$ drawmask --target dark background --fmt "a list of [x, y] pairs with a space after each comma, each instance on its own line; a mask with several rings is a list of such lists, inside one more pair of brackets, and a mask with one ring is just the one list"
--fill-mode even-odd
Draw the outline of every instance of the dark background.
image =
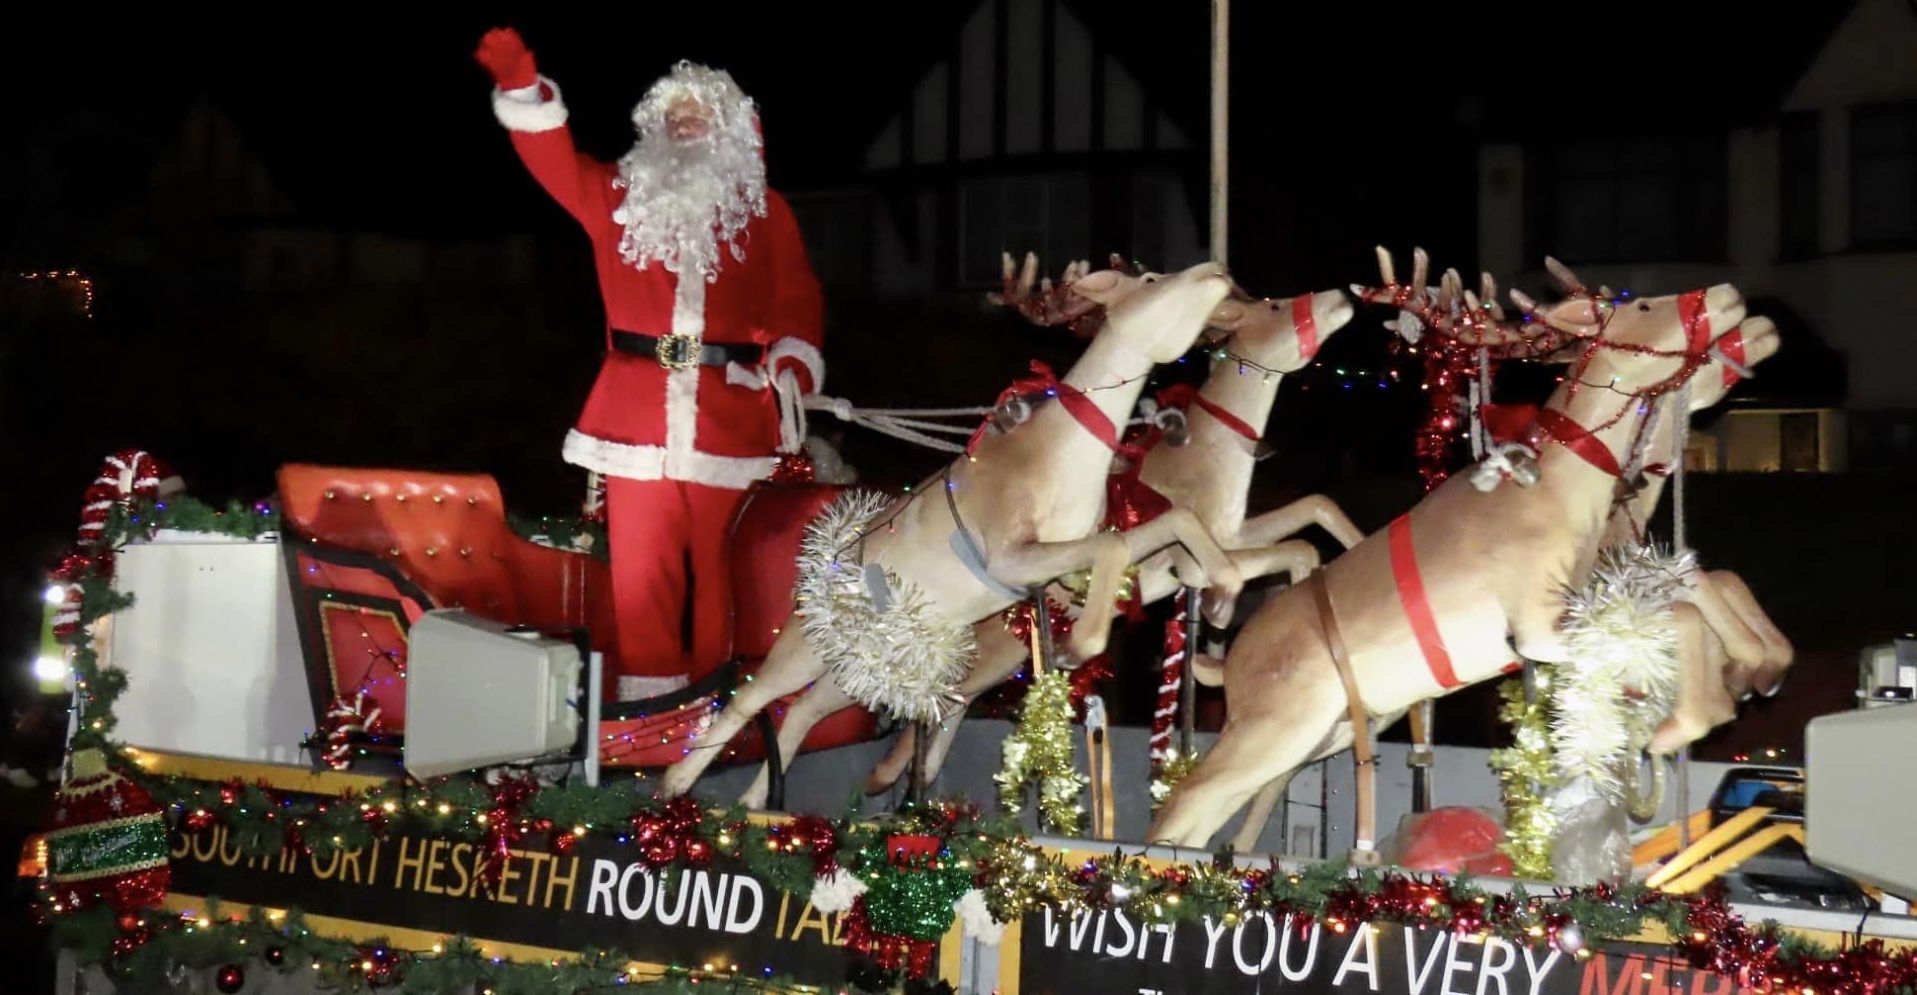
[[[0, 624], [0, 691], [15, 710], [27, 706], [44, 570], [72, 538], [80, 494], [107, 452], [137, 446], [174, 462], [199, 497], [265, 497], [282, 462], [413, 466], [495, 473], [517, 511], [572, 513], [584, 478], [557, 451], [596, 368], [602, 319], [584, 240], [519, 167], [487, 104], [488, 81], [469, 55], [485, 27], [515, 23], [563, 87], [581, 147], [612, 158], [632, 141], [626, 113], [650, 82], [682, 56], [727, 67], [762, 106], [772, 184], [789, 192], [858, 186], [863, 150], [920, 72], [943, 54], [972, 3], [628, 4], [614, 9], [483, 3], [428, 17], [344, 4], [281, 19], [252, 6], [172, 18], [45, 6], [12, 20], [0, 110], [0, 275], [73, 267], [95, 280], [94, 316], [0, 308]], [[1371, 245], [1425, 246], [1444, 263], [1474, 269], [1478, 146], [1487, 140], [1648, 129], [1723, 129], [1768, 115], [1849, 5], [1789, 3], [1750, 20], [1681, 5], [1626, 1], [1454, 16], [1434, 5], [1241, 3], [1234, 12], [1232, 266], [1241, 285], [1276, 296], [1372, 278]], [[1740, 570], [1801, 651], [1789, 692], [1701, 746], [1706, 757], [1797, 745], [1805, 717], [1847, 706], [1857, 650], [1911, 626], [1909, 473], [1693, 478], [1691, 536], [1710, 564]], [[249, 250], [238, 225], [156, 192], [154, 175], [193, 108], [211, 98], [274, 178], [282, 228], [374, 232], [450, 245], [529, 236], [538, 278], [527, 288], [439, 278], [340, 291], [250, 292], [242, 280]], [[1036, 355], [1063, 366], [1079, 343], [994, 313], [970, 292], [891, 300], [836, 286], [827, 293], [831, 393], [871, 404], [982, 404]], [[1315, 489], [1330, 492], [1365, 529], [1378, 527], [1418, 497], [1410, 440], [1421, 409], [1416, 389], [1344, 390], [1326, 376], [1286, 385], [1269, 433], [1280, 451], [1259, 476], [1254, 510]], [[1209, 25], [1203, 2], [1073, 4], [1074, 11], [1182, 120], [1205, 122]], [[850, 429], [845, 452], [873, 483], [904, 483], [938, 461]], [[1365, 312], [1326, 348], [1323, 366], [1380, 369], [1393, 362], [1377, 313]], [[1445, 702], [1440, 736], [1449, 743], [1495, 742], [1494, 706], [1483, 688]], [[1152, 658], [1156, 626], [1133, 626], [1120, 667], [1126, 675]], [[1132, 679], [1120, 710], [1141, 722], [1149, 683]]]

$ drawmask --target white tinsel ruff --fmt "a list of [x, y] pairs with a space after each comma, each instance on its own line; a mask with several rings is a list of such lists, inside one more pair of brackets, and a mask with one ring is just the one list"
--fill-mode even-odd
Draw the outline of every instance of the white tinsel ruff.
[[835, 868], [832, 874], [816, 876], [808, 899], [811, 906], [821, 913], [832, 914], [849, 910], [857, 898], [868, 890], [866, 882], [842, 868]]
[[966, 934], [988, 945], [996, 945], [1000, 942], [1005, 926], [994, 917], [988, 907], [981, 889], [973, 888], [967, 890], [952, 906]]
[[1636, 758], [1673, 705], [1677, 680], [1677, 639], [1672, 606], [1686, 595], [1696, 563], [1692, 553], [1675, 554], [1646, 546], [1604, 549], [1583, 591], [1568, 592], [1562, 630], [1570, 662], [1558, 668], [1552, 691], [1552, 744], [1559, 770], [1569, 777], [1587, 776], [1598, 790], [1614, 800], [1625, 790], [1619, 773]]
[[844, 493], [807, 526], [801, 547], [795, 593], [803, 634], [844, 693], [862, 705], [912, 722], [938, 719], [947, 705], [962, 700], [955, 689], [974, 653], [972, 626], [945, 619], [917, 585], [902, 579], [891, 570], [871, 571], [861, 563], [861, 535], [890, 503], [891, 497], [868, 490]]

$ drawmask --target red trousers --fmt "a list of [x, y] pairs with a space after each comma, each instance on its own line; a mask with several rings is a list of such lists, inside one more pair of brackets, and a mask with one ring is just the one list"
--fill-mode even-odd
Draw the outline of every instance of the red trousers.
[[[672, 480], [635, 480], [613, 477], [607, 479], [608, 536], [619, 651], [618, 675], [657, 679], [683, 675], [695, 682], [723, 662], [731, 650], [731, 591], [725, 544], [735, 514], [746, 492]], [[690, 645], [685, 624], [688, 596], [690, 600]]]

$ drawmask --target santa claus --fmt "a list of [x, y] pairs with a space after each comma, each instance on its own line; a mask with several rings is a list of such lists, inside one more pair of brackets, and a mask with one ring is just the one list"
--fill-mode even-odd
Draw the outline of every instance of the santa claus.
[[[746, 488], [772, 474], [781, 453], [797, 453], [803, 439], [799, 397], [822, 386], [822, 297], [789, 205], [767, 185], [755, 105], [725, 72], [682, 62], [650, 89], [633, 113], [638, 142], [615, 164], [577, 153], [567, 126], [568, 112], [556, 83], [537, 73], [531, 52], [512, 28], [485, 34], [475, 55], [496, 81], [492, 104], [522, 160], [543, 188], [581, 224], [591, 240], [608, 324], [606, 357], [579, 420], [564, 442], [564, 459], [605, 476], [613, 590], [618, 616], [618, 694], [624, 701], [672, 690], [719, 664], [730, 651], [730, 596], [725, 564], [726, 535]], [[683, 628], [690, 591], [690, 646]]]

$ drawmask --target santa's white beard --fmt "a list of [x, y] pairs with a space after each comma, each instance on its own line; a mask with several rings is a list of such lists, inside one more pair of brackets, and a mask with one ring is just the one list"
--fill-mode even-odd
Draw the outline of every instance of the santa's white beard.
[[626, 189], [623, 201], [612, 217], [625, 228], [619, 249], [626, 262], [642, 268], [657, 262], [673, 273], [700, 273], [713, 280], [722, 266], [722, 246], [737, 260], [744, 260], [744, 230], [753, 218], [766, 214], [764, 170], [756, 148], [721, 136], [682, 142], [659, 134], [644, 136], [620, 162], [620, 174], [615, 184]]

